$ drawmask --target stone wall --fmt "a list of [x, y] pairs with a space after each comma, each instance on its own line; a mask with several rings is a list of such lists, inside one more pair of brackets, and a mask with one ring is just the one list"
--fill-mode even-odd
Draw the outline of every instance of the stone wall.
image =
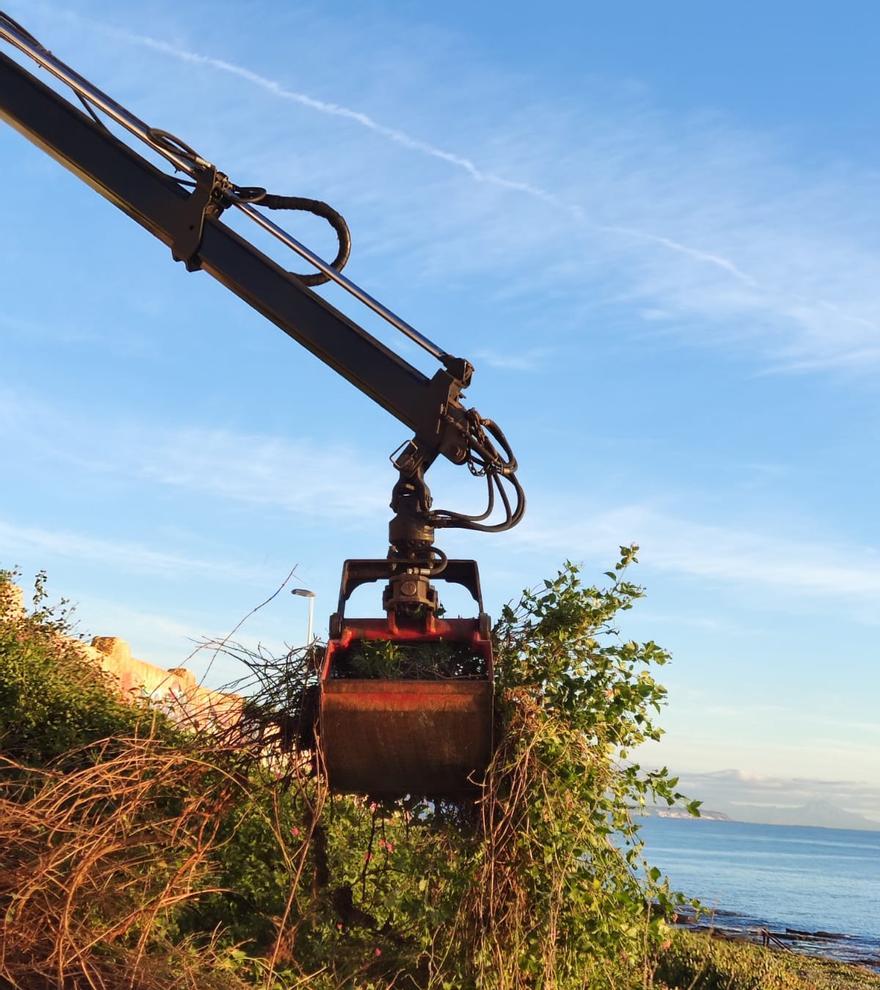
[[93, 637], [90, 646], [82, 645], [82, 652], [116, 680], [122, 693], [130, 696], [145, 697], [176, 721], [189, 724], [194, 728], [204, 727], [209, 724], [226, 723], [237, 720], [241, 708], [242, 698], [235, 694], [211, 690], [200, 685], [192, 672], [183, 667], [164, 669], [132, 656], [128, 643], [122, 638], [110, 636]]

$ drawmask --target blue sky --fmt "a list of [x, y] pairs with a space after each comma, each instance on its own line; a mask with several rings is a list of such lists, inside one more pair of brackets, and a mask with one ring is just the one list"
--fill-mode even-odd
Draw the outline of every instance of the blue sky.
[[[531, 504], [525, 523], [510, 535], [445, 538], [448, 551], [479, 558], [491, 611], [571, 558], [598, 577], [622, 543], [639, 542], [647, 598], [626, 628], [673, 650], [666, 740], [644, 759], [696, 774], [733, 769], [774, 782], [765, 793], [815, 793], [880, 820], [879, 697], [880, 543], [877, 533], [880, 336], [880, 205], [875, 116], [880, 87], [874, 48], [880, 12], [872, 3], [615, 4], [487, 5], [228, 3], [7, 3], [7, 9], [62, 58], [150, 123], [175, 132], [241, 183], [329, 200], [349, 218], [355, 244], [348, 274], [449, 351], [469, 357], [478, 368], [468, 401], [501, 423], [514, 444]], [[205, 276], [186, 274], [163, 247], [7, 127], [0, 134], [7, 190], [0, 284], [0, 430], [8, 464], [0, 511], [0, 561], [49, 571], [53, 589], [76, 600], [84, 631], [125, 636], [142, 658], [178, 666], [200, 636], [223, 635], [296, 566], [295, 582], [315, 589], [319, 624], [333, 608], [342, 558], [382, 555], [392, 473], [386, 460], [406, 430]], [[273, 644], [305, 637], [305, 602], [282, 595], [245, 625], [243, 636]], [[454, 469], [437, 466], [433, 486], [438, 503], [466, 508], [480, 497]], [[334, 245], [320, 223], [296, 218], [290, 229], [327, 255]], [[208, 677], [217, 683], [238, 673], [217, 661]], [[406, 342], [394, 341], [406, 358], [430, 369]], [[206, 655], [186, 661], [203, 673]]]

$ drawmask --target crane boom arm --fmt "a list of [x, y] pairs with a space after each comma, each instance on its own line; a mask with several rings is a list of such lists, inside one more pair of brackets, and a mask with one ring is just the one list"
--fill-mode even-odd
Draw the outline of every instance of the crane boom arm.
[[[250, 244], [217, 217], [206, 217], [197, 251], [201, 268], [413, 430], [420, 442], [457, 461], [464, 460], [463, 417], [457, 394], [466, 383], [442, 368], [430, 379]], [[170, 248], [180, 241], [182, 228], [196, 220], [188, 202], [195, 197], [110, 132], [0, 52], [0, 116]]]
[[[191, 270], [204, 270], [412, 430], [414, 435], [392, 458], [400, 476], [392, 492], [388, 558], [384, 564], [390, 580], [384, 599], [388, 612], [426, 609], [432, 615], [439, 605], [429, 580], [446, 568], [446, 555], [433, 545], [434, 529], [442, 526], [496, 533], [517, 525], [525, 510], [525, 495], [516, 477], [517, 463], [500, 427], [462, 404], [461, 394], [474, 372], [468, 361], [451, 356], [340, 273], [348, 257], [348, 228], [341, 216], [325, 204], [296, 197], [277, 197], [257, 187], [240, 187], [180, 139], [146, 124], [58, 59], [17, 23], [0, 11], [0, 36], [74, 92], [86, 113], [0, 52], [0, 116], [171, 249], [173, 257]], [[307, 286], [332, 280], [433, 356], [442, 366], [429, 378]], [[440, 454], [486, 481], [488, 507], [480, 514], [434, 509], [423, 474]], [[307, 209], [330, 220], [341, 242], [335, 262], [328, 264], [271, 221], [258, 207]], [[317, 275], [294, 275], [283, 268], [220, 219], [223, 212], [233, 206], [319, 270]], [[124, 129], [169, 163], [177, 174], [166, 174], [109, 130], [99, 113]], [[498, 522], [492, 519], [498, 504], [505, 515]]]

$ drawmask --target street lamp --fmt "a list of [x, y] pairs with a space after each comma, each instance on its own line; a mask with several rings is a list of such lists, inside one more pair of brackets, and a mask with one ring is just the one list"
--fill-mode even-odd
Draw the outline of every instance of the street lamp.
[[313, 637], [312, 635], [313, 629], [314, 602], [316, 595], [313, 591], [302, 588], [292, 589], [291, 594], [297, 596], [308, 598], [308, 614], [307, 637], [307, 646], [311, 645]]

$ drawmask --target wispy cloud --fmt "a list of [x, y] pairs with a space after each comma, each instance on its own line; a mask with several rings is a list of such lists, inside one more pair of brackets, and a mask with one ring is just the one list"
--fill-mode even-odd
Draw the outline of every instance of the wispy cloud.
[[[333, 99], [259, 71], [240, 58], [222, 58], [186, 41], [187, 29], [168, 27], [175, 41], [90, 20], [53, 4], [36, 4], [53, 27], [64, 21], [93, 43], [97, 32], [177, 63], [181, 76], [169, 82], [176, 114], [190, 101], [205, 130], [204, 91], [185, 86], [186, 73], [199, 69], [245, 83], [266, 97], [262, 122], [271, 129], [270, 150], [255, 151], [253, 134], [243, 143], [238, 128], [216, 128], [215, 141], [267, 172], [282, 176], [303, 159], [351, 203], [370, 203], [370, 224], [359, 245], [361, 262], [390, 243], [398, 253], [383, 251], [382, 265], [401, 263], [427, 277], [490, 276], [484, 294], [530, 299], [540, 287], [544, 311], [552, 307], [555, 289], [566, 310], [565, 326], [595, 320], [597, 306], [627, 318], [634, 335], [642, 313], [645, 333], [706, 345], [746, 348], [768, 373], [830, 371], [853, 374], [880, 364], [880, 260], [875, 233], [880, 221], [875, 174], [847, 162], [839, 149], [806, 164], [800, 147], [759, 131], [747, 132], [715, 112], [673, 113], [649, 104], [643, 87], [638, 102], [626, 96], [627, 86], [602, 83], [607, 99], [579, 105], [535, 79], [524, 110], [522, 93], [500, 68], [471, 58], [464, 67], [442, 46], [421, 46], [420, 71], [425, 80], [445, 79], [442, 102], [430, 86], [419, 94], [417, 125], [399, 126], [395, 119], [414, 120], [409, 88], [375, 87], [375, 65], [393, 55], [382, 52], [381, 30], [368, 46], [341, 20], [310, 27], [301, 48], [317, 51], [350, 43], [345, 77], [324, 74], [323, 90], [332, 85]], [[270, 108], [280, 100], [303, 111], [296, 126]], [[228, 86], [218, 101], [232, 97], [255, 115], [257, 104]], [[99, 55], [123, 72], [119, 46], [105, 46]], [[297, 70], [313, 79], [322, 60], [303, 56]], [[323, 133], [321, 119], [348, 125], [349, 135]], [[382, 110], [368, 112], [357, 105], [357, 104], [380, 92]], [[411, 168], [414, 154], [437, 165], [441, 173]], [[406, 154], [383, 158], [376, 145]]]
[[[849, 599], [861, 604], [880, 602], [880, 554], [876, 547], [845, 546], [781, 537], [773, 533], [703, 523], [664, 513], [646, 505], [631, 505], [613, 509], [561, 506], [542, 518], [535, 509], [510, 539], [534, 547], [553, 548], [574, 558], [599, 553], [607, 555], [621, 544], [636, 542], [641, 546], [641, 559], [646, 566], [664, 571], [721, 582], [771, 588], [783, 594], [821, 596]], [[589, 522], [559, 524], [556, 520], [589, 518]]]
[[570, 211], [574, 208], [546, 190], [526, 182], [506, 178], [478, 167], [472, 159], [445, 149], [416, 137], [403, 130], [381, 123], [368, 114], [337, 103], [319, 99], [306, 93], [290, 89], [279, 82], [262, 75], [242, 65], [189, 50], [150, 36], [109, 28], [105, 24], [104, 29], [118, 37], [189, 63], [206, 66], [242, 79], [281, 99], [286, 100], [320, 113], [342, 118], [368, 130], [393, 143], [444, 162], [467, 173], [474, 180], [525, 194]]
[[551, 190], [527, 181], [507, 177], [478, 165], [473, 158], [441, 147], [398, 128], [384, 124], [368, 114], [338, 103], [319, 99], [307, 93], [294, 90], [243, 65], [190, 50], [151, 36], [110, 28], [104, 25], [104, 29], [125, 40], [186, 62], [207, 67], [242, 79], [280, 99], [289, 101], [316, 112], [345, 119], [401, 147], [443, 162], [465, 173], [476, 182], [527, 196], [562, 212], [580, 224], [604, 233], [642, 242], [683, 255], [700, 263], [716, 267], [746, 285], [753, 286], [757, 284], [753, 277], [745, 273], [731, 260], [715, 252], [679, 242], [668, 236], [634, 228], [593, 222], [586, 214], [583, 206], [567, 200]]
[[[369, 469], [353, 451], [339, 446], [323, 446], [307, 439], [292, 439], [224, 430], [192, 427], [151, 432], [132, 430], [130, 435], [140, 433], [133, 446], [138, 455], [132, 465], [115, 463], [114, 470], [123, 471], [130, 467], [148, 481], [246, 503], [270, 506], [293, 513], [339, 519], [387, 515], [387, 502], [393, 473], [389, 470]], [[119, 436], [114, 447], [126, 450], [126, 436]]]
[[[489, 264], [505, 260], [545, 271], [547, 279], [584, 282], [584, 272], [603, 279], [616, 302], [652, 312], [675, 333], [702, 341], [745, 342], [764, 355], [769, 371], [852, 370], [880, 361], [880, 258], [864, 233], [866, 220], [876, 212], [871, 176], [797, 172], [783, 147], [774, 147], [765, 134], [743, 135], [716, 119], [682, 123], [623, 106], [620, 120], [584, 117], [565, 131], [567, 146], [537, 128], [527, 136], [505, 132], [502, 117], [477, 141], [492, 148], [487, 161], [502, 159], [503, 167], [482, 163], [480, 153], [452, 150], [448, 143], [425, 139], [341, 101], [322, 99], [241, 64], [160, 38], [104, 26], [112, 35], [169, 58], [244, 81], [271, 97], [348, 123], [392, 145], [448, 166], [482, 190], [472, 200], [460, 189], [438, 199], [440, 236], [422, 247], [448, 262], [457, 255]], [[512, 210], [508, 200], [486, 199], [486, 189], [515, 196], [555, 212], [558, 223], [538, 222], [529, 210]], [[540, 119], [575, 113], [574, 108], [556, 107]], [[398, 208], [411, 209], [410, 196], [398, 189]], [[455, 132], [442, 119], [425, 125]], [[538, 178], [518, 176], [518, 169]], [[463, 238], [471, 250], [461, 252]]]
[[[150, 341], [130, 331], [120, 335], [117, 328], [110, 329], [97, 323], [93, 326], [85, 326], [80, 322], [71, 324], [68, 318], [35, 320], [5, 313], [0, 315], [0, 332], [6, 339], [13, 338], [34, 348], [63, 347], [72, 351], [79, 350], [105, 355], [110, 354], [119, 354], [129, 358], [142, 356], [150, 350]], [[9, 300], [10, 305], [18, 304], [26, 308], [27, 303], [22, 300]]]
[[65, 529], [51, 529], [20, 524], [7, 519], [0, 521], [0, 554], [9, 563], [15, 563], [19, 555], [35, 556], [39, 559], [69, 558], [105, 566], [109, 569], [171, 577], [183, 574], [193, 574], [209, 577], [231, 578], [238, 581], [265, 580], [266, 574], [251, 566], [214, 559], [199, 559], [140, 543], [122, 540], [113, 540]]
[[483, 348], [475, 351], [473, 356], [476, 360], [496, 369], [518, 371], [534, 371], [544, 366], [549, 358], [556, 353], [555, 349], [546, 347], [534, 347], [521, 350], [503, 351]]
[[[147, 428], [134, 423], [79, 420], [68, 412], [0, 391], [0, 435], [11, 450], [21, 444], [22, 454], [49, 457], [82, 472], [171, 488], [187, 493], [251, 505], [260, 505], [303, 517], [329, 519], [344, 525], [386, 519], [390, 471], [383, 466], [370, 466], [355, 450], [340, 446], [324, 446], [304, 438], [289, 438], [196, 426]], [[677, 575], [776, 591], [782, 596], [820, 596], [847, 601], [864, 610], [867, 622], [880, 598], [880, 548], [781, 536], [779, 532], [706, 522], [663, 511], [648, 503], [617, 506], [575, 503], [546, 492], [533, 503], [524, 521], [507, 537], [510, 546], [552, 552], [575, 559], [598, 556], [608, 560], [620, 544], [639, 543], [644, 566]], [[56, 544], [96, 558], [105, 553], [151, 570], [178, 566], [173, 554], [89, 541], [79, 544], [73, 536]], [[17, 539], [52, 542], [56, 536], [36, 530]], [[214, 567], [209, 561], [190, 561], [189, 569]], [[5, 530], [7, 543], [12, 541], [12, 530]]]
[[77, 346], [84, 344], [91, 345], [111, 340], [110, 336], [105, 337], [93, 331], [70, 326], [65, 324], [52, 324], [46, 321], [27, 320], [10, 316], [6, 314], [0, 314], [0, 332], [7, 336], [12, 336], [45, 346], [46, 343]]
[[388, 516], [387, 504], [394, 473], [385, 465], [370, 466], [353, 450], [342, 445], [322, 444], [306, 438], [292, 438], [198, 426], [146, 426], [136, 422], [86, 418], [0, 388], [0, 435], [10, 450], [21, 448], [21, 457], [46, 458], [79, 474], [105, 476], [162, 486], [250, 505], [260, 505], [307, 517], [357, 521]]

